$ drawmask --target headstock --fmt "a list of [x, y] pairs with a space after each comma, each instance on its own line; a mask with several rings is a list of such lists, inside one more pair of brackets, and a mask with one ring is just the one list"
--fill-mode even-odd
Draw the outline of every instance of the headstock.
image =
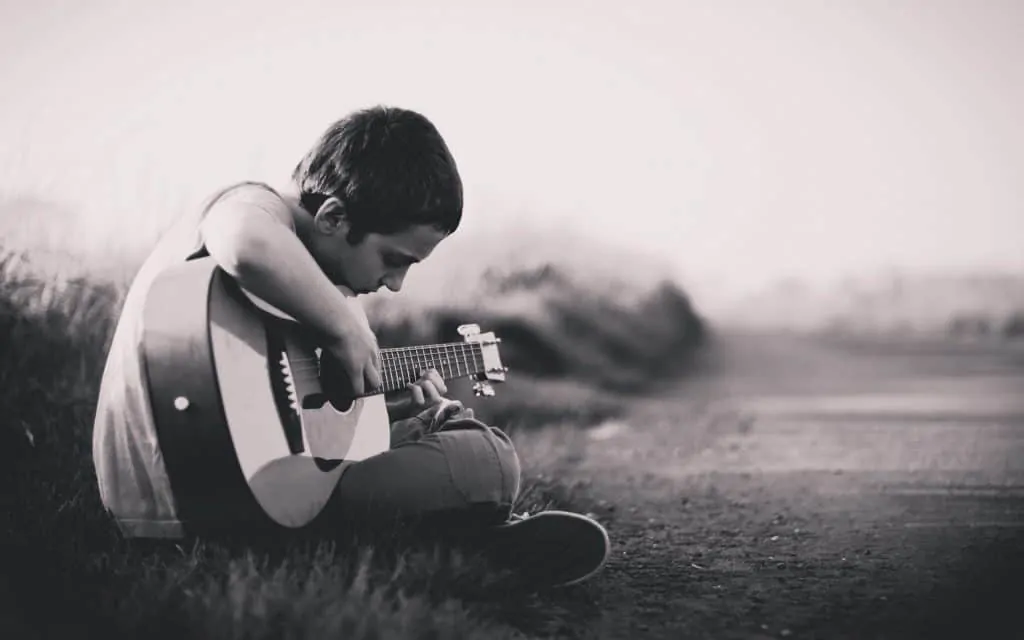
[[463, 324], [458, 327], [458, 332], [467, 343], [475, 343], [480, 346], [484, 367], [483, 372], [474, 375], [473, 391], [475, 395], [490, 397], [496, 395], [491, 382], [504, 382], [508, 368], [502, 365], [498, 346], [501, 339], [496, 337], [493, 332], [481, 333], [478, 324]]

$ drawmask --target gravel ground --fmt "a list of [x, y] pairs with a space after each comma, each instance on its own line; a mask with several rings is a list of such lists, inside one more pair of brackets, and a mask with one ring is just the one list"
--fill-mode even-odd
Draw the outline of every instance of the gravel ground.
[[702, 369], [681, 385], [637, 402], [623, 419], [605, 423], [578, 436], [576, 461], [568, 473], [577, 483], [578, 493], [610, 530], [614, 553], [604, 573], [586, 588], [593, 607], [585, 635], [609, 637], [722, 638], [1017, 638], [1024, 637], [1023, 591], [1019, 586], [1024, 553], [1024, 349], [1005, 346], [842, 341], [786, 336], [725, 335], [710, 349]]

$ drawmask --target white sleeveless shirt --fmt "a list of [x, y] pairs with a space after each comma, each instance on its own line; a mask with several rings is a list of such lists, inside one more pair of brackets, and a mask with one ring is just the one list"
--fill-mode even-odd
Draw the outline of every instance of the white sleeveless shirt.
[[185, 215], [163, 236], [135, 275], [124, 302], [108, 354], [100, 386], [93, 432], [93, 457], [101, 499], [126, 537], [178, 538], [184, 535], [158, 441], [148, 391], [148, 382], [142, 356], [143, 308], [147, 294], [155, 278], [165, 269], [204, 251], [198, 226], [208, 211], [227, 199], [248, 204], [294, 231], [295, 227], [288, 206], [274, 190], [260, 183], [243, 183], [228, 188], [215, 195], [197, 215]]

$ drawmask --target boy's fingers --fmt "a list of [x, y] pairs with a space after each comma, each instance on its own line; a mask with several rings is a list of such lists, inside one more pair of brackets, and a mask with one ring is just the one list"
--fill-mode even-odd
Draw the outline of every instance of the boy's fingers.
[[435, 404], [441, 400], [441, 394], [436, 386], [431, 381], [425, 381], [421, 383], [423, 391], [430, 404]]
[[424, 392], [418, 384], [410, 383], [406, 385], [410, 390], [413, 400], [416, 405], [421, 405], [425, 404]]
[[353, 393], [353, 395], [358, 396], [362, 394], [364, 390], [364, 374], [353, 368], [346, 362], [340, 362], [341, 366]]
[[436, 369], [431, 368], [424, 372], [420, 379], [427, 381], [441, 394], [447, 393], [447, 389], [443, 379]]
[[371, 364], [364, 372], [364, 374], [368, 389], [379, 389], [382, 384], [380, 374], [376, 366]]

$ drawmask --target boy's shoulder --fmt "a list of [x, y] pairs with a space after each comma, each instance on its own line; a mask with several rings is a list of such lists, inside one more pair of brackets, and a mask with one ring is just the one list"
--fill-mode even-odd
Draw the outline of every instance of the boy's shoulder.
[[233, 184], [220, 190], [209, 199], [202, 212], [203, 218], [216, 208], [224, 206], [245, 206], [264, 211], [294, 230], [295, 226], [291, 206], [279, 190], [264, 182], [246, 181]]

